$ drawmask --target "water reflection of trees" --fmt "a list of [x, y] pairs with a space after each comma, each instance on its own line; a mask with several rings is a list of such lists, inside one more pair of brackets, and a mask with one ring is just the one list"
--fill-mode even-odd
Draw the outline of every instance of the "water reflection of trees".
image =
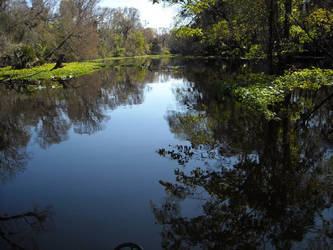
[[13, 176], [18, 171], [24, 170], [28, 154], [26, 151], [26, 146], [29, 141], [30, 136], [25, 126], [25, 122], [20, 119], [20, 112], [14, 108], [10, 114], [11, 106], [16, 103], [7, 95], [1, 96], [1, 101], [3, 102], [0, 106], [0, 167], [0, 175], [1, 179], [7, 179]]
[[[47, 89], [32, 93], [25, 93], [22, 88], [18, 89], [10, 89], [0, 86], [0, 180], [5, 181], [14, 177], [17, 173], [24, 170], [29, 159], [29, 155], [26, 148], [30, 141], [34, 139], [40, 147], [45, 149], [54, 144], [60, 143], [68, 138], [68, 134], [70, 129], [79, 134], [92, 134], [103, 129], [103, 123], [108, 119], [107, 110], [116, 108], [121, 105], [134, 105], [142, 103], [144, 98], [145, 84], [149, 82], [155, 82], [159, 75], [145, 67], [129, 67], [117, 68], [115, 64], [101, 72], [82, 77], [74, 81], [64, 83], [64, 89]], [[52, 209], [48, 207], [44, 209], [35, 209], [31, 211], [14, 215], [0, 214], [0, 249], [39, 249], [35, 237], [36, 232], [47, 231], [52, 217]], [[151, 65], [149, 61], [144, 63]]]
[[[289, 103], [285, 103], [280, 109], [282, 119], [278, 121], [267, 121], [260, 114], [252, 112], [223, 93], [208, 75], [201, 74], [196, 78], [193, 74], [188, 77], [193, 81], [183, 88], [175, 90], [178, 101], [186, 107], [185, 112], [169, 112], [167, 116], [171, 131], [177, 136], [190, 142], [191, 146], [178, 145], [172, 148], [162, 148], [157, 151], [162, 155], [177, 160], [182, 166], [175, 171], [176, 182], [172, 183], [161, 180], [160, 184], [164, 186], [168, 196], [162, 204], [152, 206], [157, 222], [162, 225], [162, 248], [167, 249], [190, 249], [197, 246], [203, 249], [255, 249], [262, 248], [289, 249], [302, 240], [308, 249], [328, 249], [332, 243], [333, 221], [323, 214], [331, 208], [333, 196], [333, 166], [331, 133], [333, 125], [332, 100], [326, 102], [301, 125], [294, 120], [316, 107], [333, 89], [325, 89], [315, 92], [295, 92]], [[190, 218], [180, 214], [182, 201], [188, 199], [198, 199], [202, 201], [201, 214]], [[198, 167], [191, 161], [199, 159], [206, 163]], [[300, 115], [294, 108], [300, 104], [304, 106]], [[302, 99], [297, 105], [295, 99]]]
[[26, 150], [28, 144], [32, 138], [32, 134], [36, 135], [34, 139], [41, 148], [47, 148], [51, 145], [56, 144], [68, 139], [68, 132], [72, 128], [75, 133], [84, 134], [92, 134], [103, 129], [103, 125], [109, 118], [106, 111], [110, 109], [114, 109], [121, 105], [135, 105], [143, 102], [145, 85], [148, 82], [154, 82], [160, 76], [155, 72], [148, 69], [148, 65], [154, 65], [161, 68], [165, 63], [144, 60], [142, 63], [133, 65], [133, 67], [118, 67], [126, 63], [122, 62], [115, 63], [104, 70], [87, 75], [73, 81], [64, 83], [64, 89], [46, 89], [36, 92], [28, 94], [19, 89], [8, 89], [0, 85], [0, 175], [7, 178], [24, 169], [29, 156]]
[[51, 222], [52, 211], [51, 207], [47, 207], [43, 209], [35, 209], [31, 211], [23, 213], [12, 215], [8, 215], [0, 216], [0, 248], [4, 250], [7, 249], [13, 249], [17, 250], [26, 249], [39, 249], [38, 244], [34, 238], [34, 234], [39, 232], [43, 232], [47, 231], [49, 226]]

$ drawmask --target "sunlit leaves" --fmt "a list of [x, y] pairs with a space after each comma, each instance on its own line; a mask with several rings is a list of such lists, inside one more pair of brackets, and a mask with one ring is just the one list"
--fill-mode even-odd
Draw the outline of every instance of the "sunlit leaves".
[[309, 22], [310, 22], [323, 30], [323, 32], [327, 32], [328, 33], [332, 31], [333, 25], [333, 8], [332, 10], [328, 10], [322, 9], [320, 8], [311, 13], [309, 17], [308, 18]]
[[[282, 102], [296, 89], [305, 89], [316, 90], [324, 86], [333, 86], [333, 70], [314, 68], [312, 69], [306, 69], [288, 73], [273, 80], [273, 78], [268, 76], [253, 74], [248, 76], [248, 79], [238, 79], [239, 85], [234, 85], [230, 92], [237, 97], [243, 104], [253, 108], [263, 113], [267, 119], [277, 119], [278, 116], [274, 110], [274, 106], [278, 103]], [[242, 87], [240, 84], [246, 85]]]
[[185, 9], [189, 9], [191, 14], [196, 15], [197, 15], [208, 9], [211, 5], [215, 4], [215, 0], [207, 0], [203, 1], [193, 1], [195, 2], [190, 1], [182, 7]]
[[305, 69], [298, 71], [293, 72], [289, 72], [286, 74], [276, 79], [273, 84], [280, 88], [282, 88], [286, 90], [291, 91], [296, 88], [311, 89], [315, 90], [323, 86], [333, 86], [333, 69], [327, 69], [313, 68], [311, 69]]
[[203, 34], [201, 28], [191, 28], [187, 26], [183, 26], [176, 30], [176, 37], [179, 38], [201, 38]]
[[229, 27], [228, 23], [226, 20], [222, 20], [217, 23], [213, 24], [212, 26], [207, 28], [207, 31], [205, 35], [207, 40], [210, 45], [213, 45], [219, 42], [220, 41], [224, 41], [232, 39], [232, 34]]

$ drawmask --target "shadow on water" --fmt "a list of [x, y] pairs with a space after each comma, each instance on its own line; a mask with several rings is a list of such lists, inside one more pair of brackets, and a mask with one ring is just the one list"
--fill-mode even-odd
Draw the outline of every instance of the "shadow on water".
[[[333, 100], [322, 101], [333, 92], [333, 88], [324, 88], [318, 91], [295, 90], [292, 96], [279, 109], [281, 120], [266, 120], [260, 113], [243, 106], [223, 91], [215, 81], [216, 75], [203, 67], [200, 71], [185, 72], [185, 78], [189, 80], [188, 85], [175, 90], [178, 102], [183, 107], [182, 111], [169, 111], [166, 117], [171, 130], [178, 138], [190, 142], [183, 145], [172, 145], [158, 149], [157, 153], [178, 163], [179, 167], [174, 171], [175, 182], [159, 181], [165, 189], [166, 197], [161, 204], [152, 202], [151, 206], [157, 223], [163, 226], [161, 233], [162, 249], [192, 249], [196, 247], [205, 249], [331, 249], [333, 236], [332, 202], [333, 196], [333, 133]], [[181, 212], [186, 208], [186, 201], [196, 200], [201, 204], [199, 214], [190, 216]], [[310, 111], [320, 104], [316, 111], [299, 125], [300, 112]]]

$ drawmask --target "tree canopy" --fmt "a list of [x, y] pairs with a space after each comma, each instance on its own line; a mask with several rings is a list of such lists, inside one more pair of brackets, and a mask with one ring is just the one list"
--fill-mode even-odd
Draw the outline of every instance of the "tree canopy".
[[98, 0], [34, 0], [30, 2], [23, 0], [2, 0], [0, 11], [0, 66], [10, 65], [16, 68], [23, 68], [35, 66], [48, 61], [55, 61], [61, 58], [65, 61], [75, 61], [114, 56], [127, 56], [166, 53], [165, 32], [159, 32], [153, 29], [145, 27], [141, 24], [139, 12], [136, 8], [100, 8]]
[[182, 21], [174, 30], [174, 35], [178, 43], [174, 43], [173, 51], [189, 54], [198, 54], [221, 55], [231, 57], [245, 57], [249, 58], [266, 57], [272, 62], [273, 57], [282, 58], [292, 55], [310, 55], [316, 57], [324, 57], [332, 60], [333, 42], [332, 36], [333, 20], [333, 6], [332, 1], [326, 0], [318, 1], [286, 0], [175, 0], [153, 0], [154, 3], [163, 2], [180, 5], [179, 15]]

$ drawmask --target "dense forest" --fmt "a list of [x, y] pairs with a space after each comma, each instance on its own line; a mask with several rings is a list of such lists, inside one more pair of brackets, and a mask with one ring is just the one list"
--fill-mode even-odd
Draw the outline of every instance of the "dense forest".
[[245, 58], [250, 59], [267, 58], [270, 64], [278, 61], [283, 62], [292, 58], [304, 57], [322, 59], [332, 62], [333, 56], [333, 2], [329, 0], [245, 0], [153, 0], [152, 4], [161, 3], [174, 4], [179, 7], [178, 21], [173, 30], [162, 29], [158, 30], [145, 27], [141, 24], [139, 11], [134, 8], [100, 8], [98, 0], [34, 0], [30, 1], [22, 0], [1, 0], [0, 17], [0, 65], [4, 66], [9, 65], [19, 68], [31, 67], [47, 61], [54, 61], [60, 58], [66, 61], [73, 61], [116, 56], [129, 56], [151, 54], [162, 54], [173, 53], [189, 55], [209, 55], [236, 58]]
[[98, 6], [98, 0], [34, 0], [30, 1], [20, 0], [1, 0], [0, 5], [0, 66], [12, 65], [16, 68], [24, 68], [39, 65], [48, 61], [55, 61], [61, 58], [65, 61], [77, 61], [104, 57], [119, 56], [126, 56], [167, 53], [166, 45], [167, 29], [156, 30], [142, 26], [138, 9], [132, 8], [102, 8]]
[[186, 54], [195, 54], [218, 55], [233, 57], [258, 58], [267, 57], [272, 64], [275, 58], [282, 61], [291, 57], [319, 57], [332, 60], [333, 42], [333, 2], [329, 0], [222, 0], [162, 0], [174, 4], [179, 4], [181, 10], [179, 14], [182, 20], [173, 33], [175, 39], [172, 50]]

